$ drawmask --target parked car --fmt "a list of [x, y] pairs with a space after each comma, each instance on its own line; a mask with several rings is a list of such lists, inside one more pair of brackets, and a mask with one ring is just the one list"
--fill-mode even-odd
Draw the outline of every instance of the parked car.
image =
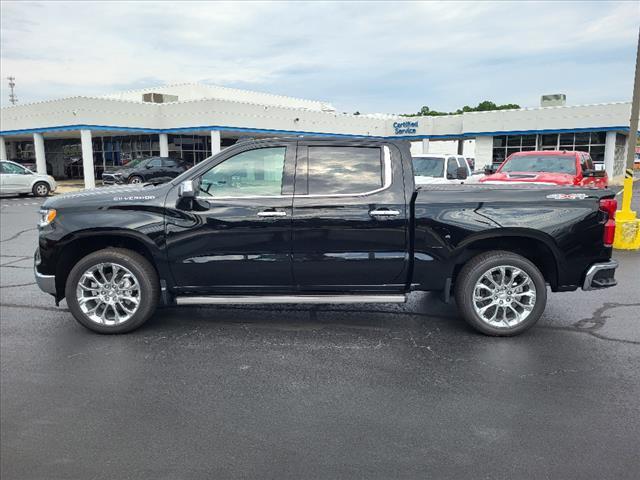
[[152, 315], [157, 305], [203, 305], [274, 303], [404, 303], [410, 290], [439, 291], [447, 302], [453, 293], [460, 313], [475, 329], [490, 335], [515, 335], [531, 327], [544, 312], [548, 285], [552, 291], [591, 290], [614, 286], [617, 263], [611, 259], [616, 205], [613, 190], [569, 187], [472, 185], [427, 185], [416, 188], [409, 143], [374, 139], [278, 138], [239, 143], [204, 161], [166, 184], [121, 186], [67, 194], [47, 200], [40, 209], [39, 246], [35, 255], [35, 276], [39, 287], [60, 302], [65, 296], [70, 313], [85, 327], [100, 333], [122, 333], [139, 327]]
[[560, 185], [574, 185], [604, 188], [608, 185], [607, 171], [595, 169], [589, 153], [577, 151], [529, 151], [515, 153], [508, 157], [495, 171], [491, 168], [485, 169], [486, 177], [479, 179], [481, 183], [541, 184]]
[[148, 182], [161, 183], [176, 177], [188, 169], [186, 163], [181, 160], [165, 157], [149, 157], [151, 158], [137, 159], [133, 160], [121, 167], [105, 170], [102, 175], [102, 180], [103, 184], [144, 183]]
[[55, 180], [51, 176], [38, 174], [12, 161], [0, 161], [0, 194], [18, 194], [23, 195], [32, 194], [36, 196], [43, 197], [54, 191], [57, 187]]
[[416, 185], [437, 184], [459, 184], [464, 182], [471, 174], [471, 169], [465, 158], [459, 155], [431, 154], [413, 154], [413, 166]]
[[[83, 159], [80, 157], [76, 157], [68, 160], [64, 168], [65, 177], [69, 179], [82, 179], [84, 176], [84, 172]], [[94, 178], [100, 178], [104, 168], [101, 163], [94, 163]]]

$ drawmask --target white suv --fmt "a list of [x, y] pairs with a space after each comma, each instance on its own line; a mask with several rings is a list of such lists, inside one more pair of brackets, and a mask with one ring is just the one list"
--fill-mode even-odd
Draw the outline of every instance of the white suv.
[[412, 155], [413, 159], [414, 177], [416, 185], [433, 184], [458, 184], [463, 183], [472, 173], [468, 163], [464, 157], [460, 155], [446, 154], [432, 154], [427, 153], [423, 154]]

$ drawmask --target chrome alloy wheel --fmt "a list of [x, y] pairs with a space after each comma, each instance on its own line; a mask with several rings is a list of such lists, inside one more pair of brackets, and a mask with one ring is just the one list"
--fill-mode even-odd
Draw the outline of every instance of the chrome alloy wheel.
[[37, 185], [36, 186], [35, 191], [38, 196], [45, 196], [48, 192], [48, 188], [45, 184], [41, 183]]
[[136, 176], [131, 179], [129, 183], [134, 184], [140, 184], [142, 183], [142, 179], [141, 178]]
[[85, 271], [78, 282], [76, 290], [76, 298], [83, 313], [93, 322], [104, 325], [117, 325], [128, 321], [138, 309], [141, 301], [141, 290], [138, 280], [132, 272], [121, 265], [113, 263], [101, 263], [90, 267]]
[[479, 278], [474, 287], [473, 294], [473, 305], [475, 311], [482, 321], [493, 327], [502, 328], [512, 328], [525, 320], [534, 308], [536, 300], [536, 289], [533, 281], [527, 273], [517, 267], [506, 265], [490, 268]]

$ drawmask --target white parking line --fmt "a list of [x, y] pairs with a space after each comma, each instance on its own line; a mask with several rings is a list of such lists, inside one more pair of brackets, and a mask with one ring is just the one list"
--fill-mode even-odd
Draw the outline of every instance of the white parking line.
[[21, 203], [17, 202], [13, 202], [1, 201], [0, 204], [0, 208], [6, 208], [12, 206], [33, 206], [40, 205], [43, 203], [39, 202], [25, 202]]

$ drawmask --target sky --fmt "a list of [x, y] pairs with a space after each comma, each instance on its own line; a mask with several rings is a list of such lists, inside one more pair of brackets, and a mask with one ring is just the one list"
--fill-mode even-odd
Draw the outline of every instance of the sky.
[[559, 2], [271, 2], [63, 2], [2, 1], [0, 5], [0, 59], [2, 107], [8, 105], [7, 75], [16, 76], [16, 93], [21, 103], [79, 95], [90, 96], [173, 83], [199, 82], [325, 101], [345, 112], [413, 113], [425, 104], [432, 109], [449, 111], [485, 100], [537, 107], [541, 94], [566, 93], [568, 105], [630, 100], [640, 19], [640, 2]]

